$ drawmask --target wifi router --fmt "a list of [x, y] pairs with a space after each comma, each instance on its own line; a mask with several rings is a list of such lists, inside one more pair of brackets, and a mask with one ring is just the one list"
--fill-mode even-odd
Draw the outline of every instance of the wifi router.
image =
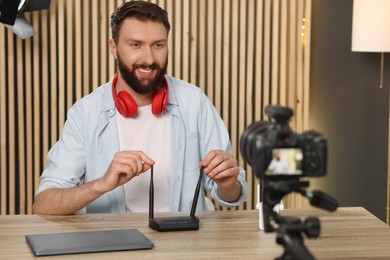
[[151, 168], [150, 184], [149, 195], [149, 227], [155, 230], [160, 232], [167, 231], [172, 231], [195, 230], [199, 230], [199, 218], [195, 216], [195, 212], [199, 195], [201, 183], [202, 172], [200, 169], [200, 173], [194, 195], [190, 216], [161, 217], [154, 217], [154, 194], [153, 171], [153, 165]]

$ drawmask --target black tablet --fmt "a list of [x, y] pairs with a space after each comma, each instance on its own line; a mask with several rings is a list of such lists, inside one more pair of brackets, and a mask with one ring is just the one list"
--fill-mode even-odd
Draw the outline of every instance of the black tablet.
[[25, 236], [28, 243], [36, 256], [67, 254], [84, 253], [98, 252], [117, 251], [129, 250], [150, 249], [154, 246], [153, 242], [150, 240], [143, 234], [136, 229], [121, 229], [117, 230], [90, 231], [84, 232], [57, 233], [45, 234], [31, 234]]

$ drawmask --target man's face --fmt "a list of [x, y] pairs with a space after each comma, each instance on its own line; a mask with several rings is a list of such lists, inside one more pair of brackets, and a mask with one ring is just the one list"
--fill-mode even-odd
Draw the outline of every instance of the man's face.
[[162, 81], [167, 69], [167, 60], [168, 54], [167, 37], [168, 37], [166, 29], [162, 24], [150, 21], [144, 22], [134, 18], [127, 18], [123, 23], [119, 32], [118, 43], [116, 44], [110, 40], [110, 48], [113, 55], [117, 60], [119, 72], [126, 83], [136, 92], [142, 94], [153, 92], [162, 85]]

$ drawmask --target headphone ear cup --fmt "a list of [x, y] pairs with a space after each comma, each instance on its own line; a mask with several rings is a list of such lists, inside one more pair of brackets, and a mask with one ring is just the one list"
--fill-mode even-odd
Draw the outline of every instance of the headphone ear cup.
[[167, 99], [168, 95], [166, 95], [164, 88], [158, 88], [154, 94], [152, 102], [152, 113], [155, 115], [157, 115], [161, 113], [161, 112], [165, 112], [166, 108]]
[[119, 112], [119, 113], [125, 117], [135, 117], [137, 113], [137, 106], [134, 100], [129, 93], [128, 93], [124, 91], [120, 91], [116, 97], [115, 98], [115, 104]]

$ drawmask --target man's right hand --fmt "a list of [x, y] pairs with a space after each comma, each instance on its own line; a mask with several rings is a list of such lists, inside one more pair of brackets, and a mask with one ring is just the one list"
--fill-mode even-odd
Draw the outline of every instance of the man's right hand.
[[104, 176], [95, 183], [100, 191], [104, 193], [112, 190], [130, 181], [133, 177], [137, 176], [146, 171], [150, 169], [155, 162], [141, 151], [122, 151], [116, 153]]
[[73, 214], [80, 210], [105, 193], [108, 192], [129, 181], [134, 177], [148, 170], [155, 162], [147, 156], [142, 151], [122, 151], [116, 153], [104, 176], [100, 178], [72, 188], [50, 188], [39, 193], [36, 197], [33, 206], [33, 214], [47, 214], [60, 215]]

